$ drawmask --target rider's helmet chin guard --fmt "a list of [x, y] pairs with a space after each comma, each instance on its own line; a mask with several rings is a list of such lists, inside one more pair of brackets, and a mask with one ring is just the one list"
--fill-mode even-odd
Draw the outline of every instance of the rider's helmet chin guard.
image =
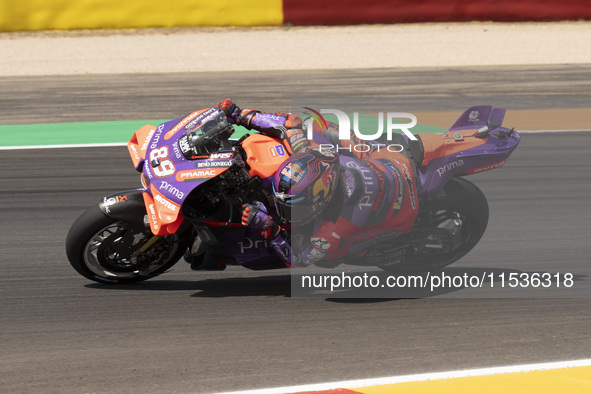
[[338, 158], [334, 155], [326, 155], [316, 150], [307, 150], [293, 155], [280, 166], [274, 176], [272, 184], [276, 209], [279, 216], [284, 224], [299, 225], [305, 225], [311, 222], [322, 214], [328, 206], [335, 192], [339, 174], [339, 165]]
[[179, 139], [179, 146], [185, 158], [191, 160], [200, 157], [204, 157], [216, 152], [222, 147], [223, 141], [227, 140], [232, 134], [234, 130], [232, 126], [223, 112], [219, 112], [211, 118], [206, 120], [196, 127], [188, 132]]

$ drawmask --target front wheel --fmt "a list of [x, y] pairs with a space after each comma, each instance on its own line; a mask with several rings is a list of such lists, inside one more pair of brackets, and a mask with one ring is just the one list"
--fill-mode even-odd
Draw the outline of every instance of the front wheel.
[[439, 269], [449, 265], [458, 260], [469, 252], [479, 241], [483, 235], [487, 226], [489, 215], [488, 203], [484, 195], [476, 185], [464, 178], [452, 178], [444, 187], [444, 196], [425, 203], [420, 208], [419, 214], [408, 237], [409, 245], [408, 251], [404, 257], [395, 263], [383, 265], [379, 267], [390, 272], [425, 272]]
[[97, 204], [81, 215], [72, 226], [68, 234], [66, 242], [66, 253], [71, 265], [78, 273], [87, 278], [102, 283], [133, 283], [157, 276], [171, 267], [181, 258], [190, 241], [189, 237], [183, 237], [178, 233], [163, 237], [157, 237], [152, 234], [150, 229], [140, 224], [134, 224], [114, 219], [106, 216]]

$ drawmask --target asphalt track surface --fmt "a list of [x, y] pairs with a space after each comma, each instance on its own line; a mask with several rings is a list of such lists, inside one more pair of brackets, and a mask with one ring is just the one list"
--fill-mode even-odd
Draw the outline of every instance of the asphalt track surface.
[[[70, 225], [82, 211], [113, 191], [137, 187], [140, 183], [124, 147], [3, 151], [0, 199], [0, 319], [0, 391], [8, 393], [121, 392], [214, 392], [471, 368], [589, 358], [591, 354], [591, 301], [588, 283], [591, 229], [589, 154], [591, 135], [587, 133], [525, 134], [520, 145], [504, 168], [470, 177], [488, 196], [491, 212], [489, 227], [479, 246], [447, 272], [573, 272], [577, 277], [572, 292], [536, 291], [517, 298], [506, 292], [495, 293], [450, 289], [445, 298], [383, 299], [291, 298], [289, 271], [252, 272], [235, 266], [221, 272], [192, 272], [183, 261], [162, 276], [136, 285], [108, 286], [93, 283], [75, 273], [66, 260], [63, 243]], [[377, 98], [400, 111], [462, 111], [466, 106], [485, 103], [512, 109], [583, 108], [591, 105], [591, 66], [499, 67], [495, 68], [238, 73], [0, 78], [0, 124], [172, 118], [230, 97], [248, 107], [282, 111], [296, 93], [318, 98], [341, 96]]]

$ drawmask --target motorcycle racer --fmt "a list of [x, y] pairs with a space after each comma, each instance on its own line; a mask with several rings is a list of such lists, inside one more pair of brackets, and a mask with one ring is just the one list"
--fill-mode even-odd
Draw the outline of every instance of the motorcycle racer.
[[[273, 179], [273, 198], [278, 217], [272, 217], [264, 203], [259, 201], [243, 205], [242, 224], [258, 231], [269, 243], [288, 266], [304, 266], [329, 262], [352, 253], [358, 253], [381, 240], [388, 239], [409, 231], [418, 213], [418, 198], [415, 177], [415, 164], [412, 158], [402, 153], [379, 149], [379, 144], [372, 145], [370, 149], [353, 149], [363, 142], [352, 133], [350, 141], [338, 141], [335, 123], [326, 128], [316, 127], [312, 129], [328, 140], [348, 149], [331, 149], [307, 138], [301, 118], [292, 113], [268, 113], [246, 109], [242, 110], [228, 98], [217, 105], [233, 123], [279, 139], [292, 156], [280, 166]], [[311, 236], [304, 241], [300, 251], [294, 251], [292, 237], [281, 225], [310, 229]]]

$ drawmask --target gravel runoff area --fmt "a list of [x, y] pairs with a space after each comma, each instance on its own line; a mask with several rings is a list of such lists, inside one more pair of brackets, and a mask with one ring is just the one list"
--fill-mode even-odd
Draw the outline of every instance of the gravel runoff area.
[[111, 31], [33, 32], [0, 33], [0, 76], [59, 75], [120, 73], [153, 73], [219, 71], [386, 68], [391, 67], [427, 67], [544, 64], [591, 64], [591, 22], [527, 23], [459, 23], [372, 25], [344, 27], [211, 28], [156, 29]]

